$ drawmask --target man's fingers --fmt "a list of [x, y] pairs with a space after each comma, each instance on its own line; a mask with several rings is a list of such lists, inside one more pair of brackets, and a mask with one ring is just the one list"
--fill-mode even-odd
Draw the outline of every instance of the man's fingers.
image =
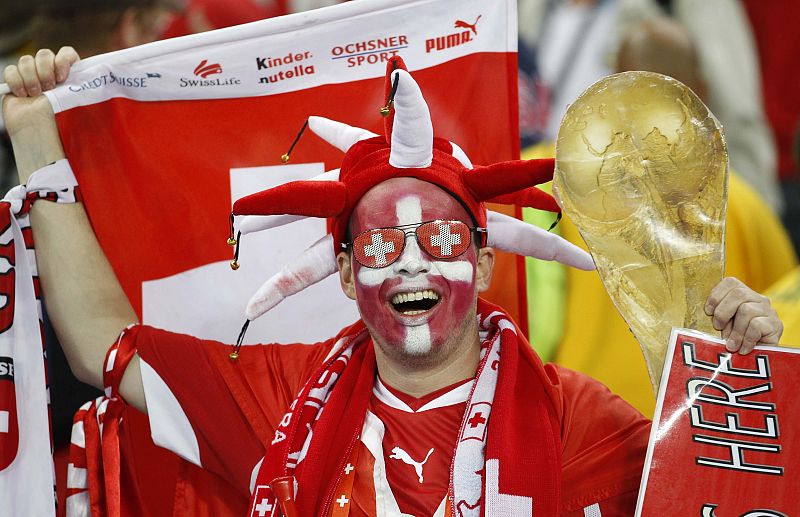
[[23, 83], [28, 95], [33, 96], [39, 95], [42, 91], [41, 84], [37, 73], [35, 59], [29, 55], [25, 55], [20, 58], [18, 66], [18, 70], [22, 78]]
[[54, 61], [55, 61], [55, 55], [50, 49], [40, 49], [35, 56], [35, 63], [38, 76], [43, 90], [49, 90], [54, 88], [56, 84]]
[[72, 65], [80, 60], [80, 58], [76, 51], [72, 47], [66, 46], [59, 50], [55, 57], [55, 69], [56, 81], [60, 83], [66, 80]]
[[760, 304], [769, 303], [767, 299], [761, 295], [744, 286], [732, 288], [717, 305], [713, 312], [713, 318], [712, 322], [715, 329], [720, 330], [724, 329], [727, 324], [737, 313], [742, 308], [744, 316], [761, 315], [757, 306], [744, 306], [750, 303]]
[[13, 65], [8, 65], [4, 70], [3, 76], [5, 82], [8, 86], [13, 94], [18, 97], [27, 97], [27, 92], [17, 66]]
[[731, 290], [738, 287], [744, 287], [744, 283], [733, 277], [725, 277], [713, 288], [705, 305], [705, 313], [710, 316], [714, 314], [715, 309]]
[[760, 344], [769, 345], [778, 345], [783, 328], [782, 323], [776, 318], [768, 316], [752, 319], [743, 337], [740, 353], [747, 354], [751, 352], [755, 346]]

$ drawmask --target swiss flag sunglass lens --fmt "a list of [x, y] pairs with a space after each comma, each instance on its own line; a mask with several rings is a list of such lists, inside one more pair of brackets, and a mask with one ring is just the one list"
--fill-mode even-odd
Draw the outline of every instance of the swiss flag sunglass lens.
[[471, 242], [471, 229], [464, 223], [460, 221], [430, 221], [417, 225], [411, 226], [372, 229], [358, 235], [353, 242], [353, 250], [354, 256], [359, 263], [365, 267], [376, 268], [386, 267], [396, 261], [402, 253], [405, 243], [405, 237], [413, 231], [421, 248], [432, 257], [439, 259], [451, 259], [461, 255], [467, 250]]

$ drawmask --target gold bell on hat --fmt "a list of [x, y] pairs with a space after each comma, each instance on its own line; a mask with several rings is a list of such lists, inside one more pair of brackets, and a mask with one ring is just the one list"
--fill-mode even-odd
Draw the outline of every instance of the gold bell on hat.
[[235, 238], [231, 237], [230, 236], [227, 240], [227, 244], [230, 246], [234, 246], [237, 244], [237, 240]]
[[281, 162], [284, 163], [288, 163], [290, 158], [289, 154], [287, 153], [286, 153], [281, 156]]
[[238, 270], [240, 266], [240, 265], [236, 259], [235, 259], [230, 262], [230, 266], [232, 270]]
[[391, 106], [394, 102], [391, 100], [384, 106], [379, 109], [381, 116], [386, 117], [391, 113]]

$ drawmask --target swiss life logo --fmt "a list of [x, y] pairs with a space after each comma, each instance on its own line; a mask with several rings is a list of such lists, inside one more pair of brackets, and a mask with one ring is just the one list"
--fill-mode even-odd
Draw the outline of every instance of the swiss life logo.
[[194, 75], [200, 77], [204, 79], [209, 76], [222, 73], [222, 68], [220, 64], [216, 63], [208, 64], [208, 60], [203, 59], [197, 66], [194, 70]]
[[207, 87], [214, 87], [235, 86], [241, 84], [241, 80], [235, 77], [219, 77], [223, 72], [222, 66], [218, 63], [209, 63], [208, 59], [203, 59], [193, 70], [194, 77], [179, 77], [179, 86], [182, 88]]

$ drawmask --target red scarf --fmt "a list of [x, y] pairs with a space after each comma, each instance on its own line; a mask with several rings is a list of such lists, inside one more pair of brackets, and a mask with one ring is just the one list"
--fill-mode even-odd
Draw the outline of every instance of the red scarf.
[[[561, 459], [560, 426], [553, 403], [545, 388], [548, 383], [538, 358], [513, 322], [500, 308], [479, 299], [478, 316], [480, 325], [488, 334], [482, 345], [482, 357], [455, 451], [451, 474], [448, 505], [454, 515], [518, 515], [555, 516], [559, 515]], [[279, 516], [279, 506], [288, 517], [295, 511], [298, 516], [327, 516], [344, 466], [360, 435], [377, 372], [373, 344], [363, 324], [357, 324], [350, 334], [337, 342], [327, 360], [309, 380], [280, 423], [259, 471], [250, 506], [250, 515]], [[480, 411], [488, 417], [478, 433], [469, 421]], [[458, 466], [476, 464], [483, 463], [474, 471]], [[282, 499], [291, 499], [290, 503], [278, 503]]]

